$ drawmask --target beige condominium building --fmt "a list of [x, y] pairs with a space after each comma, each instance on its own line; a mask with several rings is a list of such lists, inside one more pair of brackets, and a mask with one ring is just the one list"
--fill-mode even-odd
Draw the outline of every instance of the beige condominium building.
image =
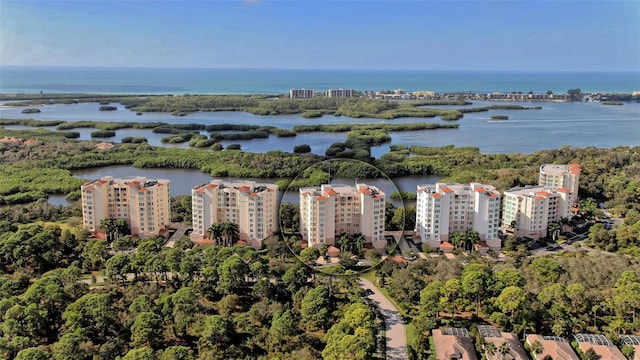
[[300, 98], [313, 98], [315, 95], [315, 91], [310, 89], [290, 89], [290, 97], [291, 99]]
[[571, 211], [574, 200], [573, 195], [569, 189], [565, 188], [549, 188], [542, 186], [529, 186], [513, 188], [504, 192], [502, 225], [505, 232], [510, 233], [518, 237], [526, 237], [536, 240], [547, 236], [547, 229], [550, 223], [559, 222], [562, 218], [571, 219], [572, 213]]
[[566, 188], [573, 194], [573, 201], [578, 202], [579, 181], [581, 170], [581, 166], [577, 164], [559, 165], [553, 164], [543, 164], [540, 168], [538, 185], [553, 189]]
[[212, 224], [231, 222], [238, 225], [240, 240], [246, 241], [250, 245], [256, 248], [261, 248], [262, 240], [274, 234], [278, 227], [277, 212], [278, 187], [274, 184], [258, 183], [251, 181], [226, 181], [215, 179], [208, 183], [195, 186], [192, 190], [192, 196], [193, 236], [202, 238], [208, 236], [207, 231]]
[[323, 184], [319, 187], [300, 188], [300, 223], [303, 240], [307, 241], [308, 246], [318, 246], [322, 244], [335, 245], [336, 237], [342, 234], [350, 235], [361, 234], [365, 237], [365, 243], [370, 244], [379, 249], [383, 248], [386, 243], [384, 238], [385, 220], [385, 193], [376, 187], [364, 184], [346, 185]]
[[100, 221], [107, 218], [126, 219], [132, 233], [144, 236], [157, 234], [170, 223], [170, 193], [169, 180], [159, 179], [148, 179], [144, 177], [116, 178], [105, 176], [97, 180], [85, 183], [81, 187], [83, 222], [85, 227], [92, 232], [100, 231]]
[[327, 97], [332, 98], [339, 98], [352, 97], [354, 92], [350, 89], [329, 89], [327, 92]]
[[493, 186], [476, 183], [465, 185], [454, 183], [437, 183], [436, 185], [417, 185], [416, 218], [416, 231], [421, 240], [433, 248], [439, 248], [442, 243], [450, 240], [453, 233], [471, 230], [478, 232], [480, 239], [486, 242], [490, 249], [499, 251], [501, 246], [499, 235], [500, 207], [501, 194]]

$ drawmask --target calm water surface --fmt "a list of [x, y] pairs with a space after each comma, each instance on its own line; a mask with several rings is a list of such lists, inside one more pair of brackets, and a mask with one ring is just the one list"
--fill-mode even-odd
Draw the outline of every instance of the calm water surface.
[[0, 66], [0, 93], [7, 93], [107, 93], [128, 94], [268, 94], [287, 93], [292, 88], [304, 88], [322, 91], [332, 88], [378, 91], [402, 88], [409, 91], [430, 90], [441, 92], [480, 92], [487, 93], [496, 91], [507, 92], [515, 91], [543, 93], [550, 90], [556, 93], [563, 93], [572, 88], [581, 88], [583, 92], [630, 92], [640, 89], [640, 72], [532, 72], [377, 70], [245, 69], [138, 68], [42, 67]]
[[[482, 153], [527, 153], [564, 146], [613, 148], [617, 146], [640, 146], [640, 103], [626, 103], [622, 106], [606, 106], [598, 103], [510, 102], [475, 102], [470, 108], [496, 104], [510, 104], [528, 106], [542, 106], [542, 110], [494, 110], [487, 112], [469, 113], [455, 123], [460, 125], [458, 129], [443, 129], [408, 132], [391, 132], [392, 143], [372, 148], [372, 156], [377, 158], [388, 150], [391, 144], [431, 146], [442, 146], [449, 145], [478, 147]], [[369, 119], [356, 119], [330, 116], [314, 119], [306, 119], [297, 115], [259, 116], [241, 112], [200, 112], [181, 117], [176, 117], [166, 113], [149, 113], [139, 116], [119, 105], [118, 111], [100, 112], [97, 103], [39, 106], [42, 112], [37, 114], [21, 114], [22, 108], [0, 107], [0, 118], [30, 118], [42, 120], [61, 120], [74, 121], [87, 120], [214, 124], [247, 124], [270, 125], [289, 129], [296, 125], [355, 123], [405, 123], [424, 122], [447, 123], [437, 118], [404, 118], [391, 120]], [[346, 140], [346, 133], [305, 133], [292, 138], [280, 138], [273, 136], [263, 139], [224, 141], [223, 145], [239, 142], [244, 150], [254, 152], [266, 152], [270, 150], [292, 151], [294, 146], [301, 144], [310, 144], [313, 153], [322, 154], [334, 142]], [[159, 140], [167, 134], [154, 134], [150, 130], [124, 129], [116, 131], [116, 137], [103, 140], [119, 142], [125, 136], [145, 136], [151, 145], [187, 147], [187, 144], [176, 145], [162, 144]], [[89, 140], [93, 129], [75, 129], [82, 134], [80, 139]], [[508, 115], [509, 121], [490, 121], [490, 115]], [[25, 127], [11, 126], [11, 130]]]

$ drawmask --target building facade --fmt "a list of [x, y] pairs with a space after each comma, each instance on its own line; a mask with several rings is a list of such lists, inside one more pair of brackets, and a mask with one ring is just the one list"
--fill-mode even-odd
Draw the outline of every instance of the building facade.
[[434, 185], [418, 185], [417, 189], [416, 210], [416, 231], [422, 241], [427, 243], [431, 248], [439, 248], [442, 243], [448, 241], [455, 232], [463, 232], [469, 230], [478, 232], [481, 241], [485, 241], [491, 250], [500, 251], [501, 243], [499, 236], [500, 206], [501, 195], [493, 186], [476, 183], [465, 185], [454, 183], [438, 183]]
[[120, 178], [114, 178], [110, 176], [105, 176], [97, 180], [83, 184], [81, 188], [83, 219], [83, 225], [92, 232], [100, 231], [100, 221], [107, 218], [126, 219], [132, 233], [143, 236], [156, 235], [163, 229], [167, 227], [170, 221], [170, 191], [169, 180], [159, 179], [148, 179], [144, 177]]
[[339, 98], [352, 97], [354, 92], [350, 89], [329, 89], [327, 92], [327, 97], [332, 98]]
[[314, 90], [306, 89], [290, 89], [290, 97], [291, 99], [298, 98], [313, 98], [315, 94]]
[[542, 186], [528, 186], [513, 188], [504, 192], [504, 196], [502, 222], [504, 231], [519, 237], [526, 237], [536, 240], [547, 236], [547, 230], [549, 225], [554, 222], [559, 222], [562, 218], [571, 219], [572, 213], [571, 211], [574, 200], [573, 195], [569, 189], [565, 188], [549, 188]]
[[376, 187], [364, 184], [348, 185], [340, 185], [324, 184], [319, 187], [300, 188], [300, 229], [303, 240], [307, 241], [308, 246], [335, 245], [337, 236], [344, 234], [348, 235], [361, 234], [365, 237], [365, 243], [370, 244], [379, 249], [383, 248], [386, 243], [384, 236], [385, 222], [385, 193]]
[[579, 181], [581, 170], [581, 166], [578, 164], [560, 165], [552, 164], [544, 164], [540, 166], [539, 177], [539, 181], [538, 185], [553, 189], [566, 188], [573, 194], [573, 201], [577, 203], [578, 199], [579, 185]]
[[278, 227], [277, 213], [278, 188], [276, 184], [258, 183], [251, 181], [226, 181], [215, 179], [208, 183], [195, 186], [192, 190], [192, 198], [193, 236], [203, 238], [208, 236], [207, 231], [211, 225], [220, 223], [231, 222], [238, 225], [240, 240], [246, 241], [250, 245], [256, 248], [260, 248], [264, 239], [273, 235]]

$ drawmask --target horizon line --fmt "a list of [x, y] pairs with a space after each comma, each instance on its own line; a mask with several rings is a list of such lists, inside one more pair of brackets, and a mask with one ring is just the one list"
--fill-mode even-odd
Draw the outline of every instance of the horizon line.
[[562, 70], [558, 69], [534, 70], [530, 69], [522, 70], [479, 69], [405, 69], [395, 68], [391, 69], [369, 68], [363, 68], [359, 69], [353, 68], [301, 68], [267, 67], [263, 68], [253, 67], [205, 67], [165, 66], [113, 66], [91, 65], [30, 65], [8, 64], [0, 64], [0, 68], [40, 68], [63, 69], [141, 69], [150, 70], [155, 69], [160, 70], [164, 69], [179, 70], [237, 70], [282, 71], [361, 71], [416, 72], [431, 72], [435, 73], [440, 72], [445, 73], [458, 72], [462, 73], [469, 72], [474, 72], [479, 73], [483, 72], [490, 73], [640, 73], [640, 69], [629, 70]]

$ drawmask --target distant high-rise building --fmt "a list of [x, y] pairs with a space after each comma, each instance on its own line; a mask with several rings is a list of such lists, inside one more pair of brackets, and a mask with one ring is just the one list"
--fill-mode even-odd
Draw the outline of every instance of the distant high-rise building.
[[535, 240], [547, 236], [547, 231], [549, 224], [560, 221], [562, 218], [571, 219], [572, 214], [571, 209], [574, 202], [573, 195], [569, 189], [565, 188], [550, 188], [542, 186], [528, 186], [524, 187], [513, 188], [504, 192], [503, 211], [502, 220], [503, 228], [507, 233], [511, 233], [518, 237], [527, 237]]
[[120, 178], [114, 178], [110, 176], [105, 176], [97, 180], [86, 183], [81, 186], [83, 221], [85, 227], [92, 232], [100, 231], [100, 221], [107, 218], [122, 219], [126, 220], [133, 234], [144, 235], [155, 235], [168, 226], [170, 219], [170, 197], [169, 180], [157, 179], [148, 179], [144, 177]]
[[278, 227], [277, 217], [278, 211], [277, 207], [278, 189], [277, 185], [247, 181], [226, 181], [215, 179], [208, 183], [199, 185], [192, 189], [192, 202], [193, 232], [194, 236], [204, 237], [208, 236], [207, 231], [212, 224], [231, 222], [238, 225], [240, 240], [246, 241], [249, 245], [260, 249], [263, 239], [273, 235]]
[[578, 202], [579, 181], [581, 170], [581, 166], [578, 164], [560, 165], [552, 164], [543, 164], [540, 168], [538, 185], [553, 189], [564, 188], [568, 189], [573, 195], [573, 201]]
[[354, 92], [350, 89], [329, 89], [327, 93], [327, 97], [332, 98], [336, 98], [341, 97], [339, 98], [352, 97]]
[[298, 98], [296, 99], [303, 98], [313, 98], [315, 94], [314, 90], [306, 89], [290, 89], [290, 97], [291, 99]]
[[356, 186], [323, 184], [319, 187], [300, 188], [300, 223], [303, 240], [306, 240], [309, 246], [317, 246], [322, 244], [335, 245], [336, 237], [342, 234], [350, 235], [361, 234], [365, 237], [365, 243], [369, 243], [378, 248], [383, 248], [385, 244], [384, 232], [385, 228], [385, 193], [376, 187], [363, 184], [356, 184]]
[[463, 232], [469, 230], [475, 231], [479, 234], [480, 240], [485, 241], [489, 248], [496, 251], [500, 250], [501, 242], [499, 237], [500, 205], [501, 195], [493, 186], [476, 183], [465, 185], [454, 183], [438, 183], [434, 185], [418, 185], [417, 190], [416, 215], [416, 230], [422, 241], [426, 243], [433, 248], [439, 248], [442, 242], [449, 241], [451, 236], [456, 232]]

